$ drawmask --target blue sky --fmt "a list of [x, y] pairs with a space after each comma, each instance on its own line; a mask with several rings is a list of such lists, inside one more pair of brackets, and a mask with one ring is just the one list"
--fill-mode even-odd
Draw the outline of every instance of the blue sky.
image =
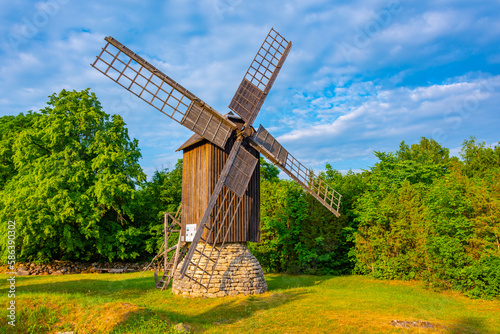
[[354, 1], [245, 1], [241, 0], [109, 1], [88, 1], [62, 0], [36, 1], [1, 1], [0, 22], [0, 117], [43, 108], [51, 94], [62, 89], [81, 90], [90, 87], [97, 95], [107, 113], [122, 115], [129, 129], [130, 136], [138, 139], [142, 154], [141, 164], [149, 177], [157, 169], [172, 168], [181, 154], [173, 152], [191, 135], [189, 131], [152, 108], [89, 66], [105, 44], [104, 37], [111, 36], [127, 46], [223, 114], [251, 61], [272, 26], [293, 44], [292, 49], [255, 123], [265, 126], [290, 153], [307, 166], [321, 171], [327, 162], [340, 171], [367, 169], [376, 162], [373, 151], [395, 151], [401, 141], [416, 143], [423, 137], [433, 138], [457, 155], [464, 140], [472, 135], [491, 145], [500, 141], [500, 2], [447, 0], [427, 1], [370, 0]]

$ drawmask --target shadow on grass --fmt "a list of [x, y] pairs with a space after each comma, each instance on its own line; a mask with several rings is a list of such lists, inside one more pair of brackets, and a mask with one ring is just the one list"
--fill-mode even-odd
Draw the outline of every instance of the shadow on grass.
[[478, 333], [485, 334], [493, 334], [495, 333], [488, 330], [484, 320], [474, 317], [468, 317], [460, 319], [455, 325], [448, 327], [448, 332], [452, 334], [480, 334]]
[[[120, 274], [98, 274], [94, 275], [87, 275], [84, 279], [80, 275], [62, 276], [66, 279], [60, 281], [46, 282], [37, 282], [46, 280], [47, 276], [30, 276], [17, 278], [18, 288], [24, 292], [39, 293], [71, 294], [100, 295], [113, 295], [118, 296], [123, 294], [129, 297], [147, 292], [149, 290], [156, 290], [153, 278], [149, 276], [139, 277], [131, 277]], [[269, 292], [274, 292], [317, 285], [334, 278], [335, 276], [315, 276], [301, 275], [279, 274], [267, 274], [265, 277]], [[0, 290], [0, 294], [7, 294], [7, 287]]]
[[[86, 275], [87, 277], [82, 279], [80, 275], [75, 275], [69, 280], [66, 275], [65, 280], [49, 282], [38, 282], [44, 280], [48, 276], [34, 277], [27, 277], [17, 278], [17, 290], [23, 292], [23, 294], [35, 293], [68, 294], [81, 294], [90, 296], [103, 295], [112, 295], [116, 296], [125, 295], [129, 297], [136, 295], [145, 293], [149, 290], [155, 290], [154, 280], [150, 277], [131, 277], [108, 274], [100, 274], [88, 279], [90, 275]], [[0, 294], [7, 294], [7, 288], [0, 289]]]
[[[105, 303], [126, 302], [139, 306], [139, 311], [130, 313], [123, 321], [115, 324], [111, 333], [170, 333], [173, 325], [180, 323], [189, 324], [193, 331], [201, 331], [209, 327], [229, 325], [244, 319], [252, 317], [255, 312], [269, 310], [302, 298], [310, 292], [306, 291], [294, 291], [290, 289], [317, 285], [333, 277], [326, 276], [322, 277], [286, 275], [266, 275], [269, 292], [262, 295], [252, 295], [244, 297], [226, 297], [217, 300], [203, 299], [187, 299], [173, 295], [171, 291], [160, 291], [154, 288], [154, 279], [150, 276], [142, 277], [117, 274], [104, 274], [94, 275], [86, 274], [50, 278], [47, 282], [47, 276], [26, 277], [18, 278], [18, 291], [28, 298], [46, 294], [68, 296], [72, 299], [86, 301], [89, 296], [89, 309]], [[33, 314], [28, 317], [24, 329], [30, 328], [36, 324], [34, 310], [25, 311]], [[6, 294], [7, 289], [0, 289], [0, 294]], [[38, 329], [39, 334], [51, 332]]]
[[279, 274], [267, 274], [265, 276], [266, 282], [268, 286], [268, 290], [273, 292], [276, 291], [285, 290], [304, 287], [308, 287], [320, 284], [324, 282], [334, 278], [336, 276], [315, 276], [301, 275]]
[[[211, 327], [229, 325], [253, 316], [257, 312], [269, 310], [297, 300], [307, 293], [301, 292], [288, 292], [284, 293], [268, 293], [264, 295], [254, 295], [243, 297], [223, 297], [221, 304], [220, 299], [214, 302], [214, 306], [203, 312], [195, 313], [197, 307], [192, 307], [192, 309], [183, 312], [184, 308], [175, 311], [171, 310], [154, 310], [148, 307], [133, 315], [124, 322], [117, 325], [112, 332], [116, 334], [123, 333], [131, 333], [152, 334], [169, 332], [173, 325], [181, 323], [188, 326], [191, 331], [196, 332], [201, 332]], [[192, 299], [187, 303], [191, 303], [197, 299]], [[172, 298], [183, 298], [173, 296]]]

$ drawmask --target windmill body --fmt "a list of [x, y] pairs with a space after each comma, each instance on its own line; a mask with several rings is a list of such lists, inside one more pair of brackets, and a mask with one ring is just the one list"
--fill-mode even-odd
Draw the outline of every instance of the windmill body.
[[[254, 293], [265, 292], [262, 270], [252, 255], [241, 246], [247, 241], [260, 241], [259, 184], [259, 153], [267, 158], [338, 217], [341, 195], [297, 160], [261, 125], [256, 131], [252, 126], [292, 46], [289, 42], [272, 28], [244, 76], [228, 107], [240, 117], [221, 114], [176, 82], [110, 36], [105, 38], [107, 43], [92, 66], [167, 116], [196, 133], [183, 147], [185, 158], [183, 174], [183, 198], [182, 231], [176, 253], [180, 255], [180, 248], [189, 244], [189, 249], [178, 267], [177, 254], [171, 272], [176, 272], [174, 286], [182, 287], [186, 281], [207, 293], [212, 293], [228, 282], [240, 279], [241, 270], [249, 275], [249, 281], [244, 283]], [[230, 267], [236, 263], [246, 264], [238, 268]], [[222, 262], [229, 266], [221, 266]]]
[[[195, 134], [178, 149], [183, 151], [182, 213], [181, 225], [182, 229], [181, 241], [191, 242], [188, 234], [197, 230], [214, 189], [236, 139], [235, 134], [229, 138], [223, 150], [200, 136]], [[254, 170], [242, 199], [241, 203], [236, 213], [234, 206], [223, 209], [230, 216], [235, 214], [234, 222], [224, 242], [229, 243], [260, 242], [260, 175], [258, 166]], [[259, 152], [248, 145], [244, 148], [258, 159], [260, 156]], [[207, 223], [207, 227], [219, 227], [212, 217]], [[242, 122], [241, 118], [230, 116], [231, 120], [237, 124]], [[221, 233], [215, 243], [222, 244], [224, 233]], [[214, 242], [215, 235], [211, 235], [209, 242]], [[185, 229], [189, 224], [188, 233]], [[221, 205], [220, 201], [216, 205]]]
[[[213, 251], [212, 247], [204, 247], [203, 243], [198, 244], [198, 250], [193, 257], [193, 261], [197, 261], [201, 256], [200, 263], [207, 271], [211, 272], [210, 279], [206, 275], [201, 283], [206, 284], [210, 281], [210, 286], [206, 289], [187, 277], [181, 278], [180, 269], [182, 261], [173, 276], [172, 290], [175, 294], [187, 297], [220, 297], [229, 295], [262, 293], [268, 290], [260, 264], [247, 248], [246, 241], [260, 242], [260, 174], [258, 166], [253, 171], [246, 191], [236, 213], [234, 205], [223, 209], [229, 216], [235, 214], [235, 218], [224, 243], [222, 232], [216, 241], [213, 234], [208, 241], [214, 245], [217, 249], [221, 248], [221, 253]], [[196, 231], [225, 164], [236, 139], [236, 135], [231, 136], [227, 141], [225, 149], [220, 148], [200, 136], [195, 134], [178, 149], [183, 151], [183, 174], [181, 234], [181, 241], [191, 241]], [[247, 144], [244, 148], [257, 158], [261, 157], [259, 152]], [[238, 125], [243, 125], [243, 121], [239, 116], [228, 115], [229, 119]], [[207, 223], [207, 227], [218, 229], [217, 222], [212, 218]], [[196, 275], [195, 269], [187, 272], [188, 276]]]

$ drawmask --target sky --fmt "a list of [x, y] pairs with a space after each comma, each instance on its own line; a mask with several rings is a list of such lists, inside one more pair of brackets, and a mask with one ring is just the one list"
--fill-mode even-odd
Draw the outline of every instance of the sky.
[[254, 124], [262, 124], [295, 158], [316, 171], [324, 170], [326, 162], [341, 172], [366, 170], [377, 162], [373, 151], [391, 152], [397, 150], [401, 141], [411, 144], [418, 143], [422, 137], [432, 138], [458, 156], [463, 142], [473, 136], [489, 145], [498, 144], [500, 136], [500, 1], [472, 1], [450, 0], [418, 1], [388, 0], [330, 1], [321, 0], [301, 1], [186, 0], [160, 1], [100, 1], [50, 0], [46, 1], [0, 0], [0, 115], [15, 115], [44, 108], [49, 96], [64, 89], [80, 91], [89, 87], [98, 97], [107, 113], [121, 115], [127, 125], [130, 137], [138, 139], [142, 155], [141, 166], [150, 178], [156, 170], [173, 167], [182, 154], [174, 151], [193, 134], [133, 95], [90, 66], [106, 43], [103, 37], [112, 36], [223, 114], [229, 112], [228, 105], [256, 52], [272, 27], [294, 45]]

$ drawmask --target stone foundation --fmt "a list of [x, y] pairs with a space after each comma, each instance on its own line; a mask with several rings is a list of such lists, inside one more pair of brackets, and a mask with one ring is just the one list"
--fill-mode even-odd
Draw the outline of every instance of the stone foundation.
[[[174, 294], [189, 297], [215, 297], [232, 296], [240, 294], [246, 295], [263, 293], [267, 291], [267, 287], [262, 269], [257, 259], [250, 252], [245, 244], [239, 243], [227, 244], [223, 247], [209, 286], [207, 290], [185, 276], [181, 281], [179, 272], [183, 262], [180, 263], [174, 276], [173, 281], [172, 290]], [[201, 255], [195, 251], [192, 262], [196, 262]], [[209, 257], [211, 248], [208, 244], [204, 253]], [[203, 256], [199, 265], [203, 268], [207, 260]], [[205, 273], [202, 283], [207, 285], [209, 277]], [[192, 276], [194, 267], [192, 265], [188, 270], [186, 274]], [[206, 271], [211, 272], [213, 266], [210, 260]], [[194, 277], [199, 278], [202, 272], [198, 269], [194, 274]], [[196, 248], [201, 251], [204, 245], [199, 243]], [[217, 256], [214, 250], [212, 257]]]

